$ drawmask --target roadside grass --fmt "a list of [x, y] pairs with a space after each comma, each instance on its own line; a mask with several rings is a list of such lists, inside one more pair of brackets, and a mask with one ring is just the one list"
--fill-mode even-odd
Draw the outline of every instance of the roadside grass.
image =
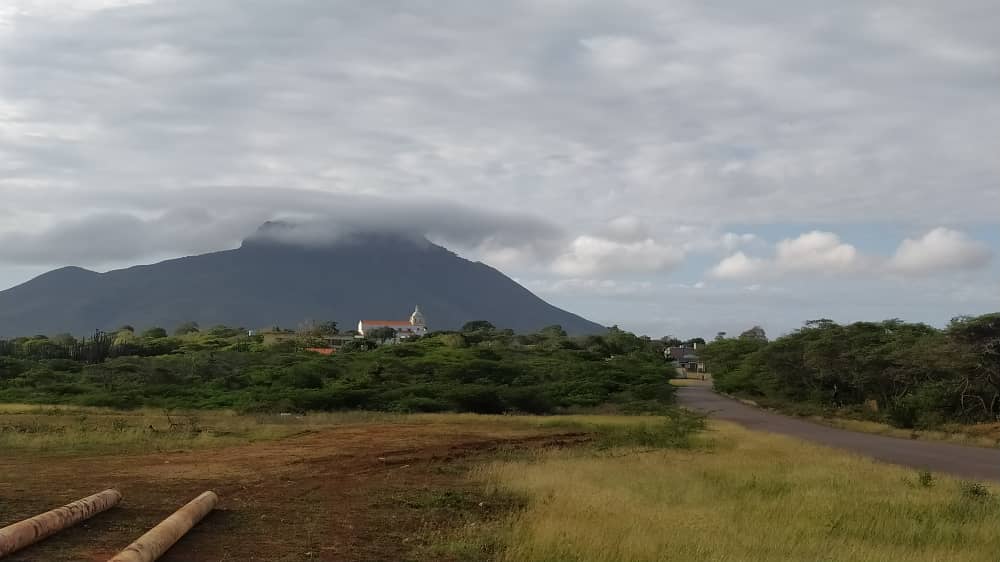
[[841, 409], [822, 406], [810, 403], [801, 403], [765, 398], [749, 399], [738, 397], [733, 397], [745, 404], [775, 411], [787, 415], [808, 419], [817, 423], [847, 430], [889, 436], [898, 438], [948, 442], [965, 445], [990, 448], [1000, 448], [1000, 423], [986, 423], [970, 424], [946, 423], [931, 429], [900, 428], [874, 419], [862, 419], [876, 414], [855, 409]]
[[827, 425], [853, 431], [876, 434], [900, 438], [950, 442], [958, 444], [990, 448], [1000, 448], [1000, 423], [968, 424], [947, 424], [936, 430], [905, 429], [878, 422], [835, 417], [813, 416], [808, 419]]
[[490, 494], [526, 498], [524, 507], [489, 523], [468, 526], [438, 547], [442, 552], [459, 559], [527, 562], [764, 561], [883, 562], [887, 561], [996, 562], [1000, 545], [1000, 503], [994, 487], [897, 467], [782, 436], [753, 432], [733, 424], [712, 421], [710, 428], [677, 448], [617, 447], [609, 450], [575, 449], [548, 450], [530, 458], [499, 461], [480, 468], [474, 475]]

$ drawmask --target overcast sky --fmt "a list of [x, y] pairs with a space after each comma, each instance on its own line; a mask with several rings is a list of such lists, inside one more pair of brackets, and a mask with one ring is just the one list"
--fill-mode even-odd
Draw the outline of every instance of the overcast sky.
[[819, 316], [844, 321], [893, 317], [942, 324], [955, 315], [1000, 311], [1000, 3], [983, 1], [626, 0], [400, 1], [261, 0], [5, 0], [0, 6], [0, 288], [10, 287], [53, 267], [72, 264], [100, 270], [234, 246], [266, 219], [320, 219], [334, 231], [373, 226], [420, 232], [468, 257], [494, 265], [549, 301], [600, 322], [655, 335], [710, 335], [760, 324], [775, 335]]

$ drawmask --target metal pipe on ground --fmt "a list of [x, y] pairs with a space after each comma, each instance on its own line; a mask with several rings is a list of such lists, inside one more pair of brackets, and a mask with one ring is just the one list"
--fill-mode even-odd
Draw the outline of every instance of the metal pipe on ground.
[[121, 501], [122, 497], [118, 490], [109, 489], [0, 529], [0, 558], [46, 538], [56, 533], [113, 507]]
[[202, 519], [216, 507], [219, 497], [213, 491], [206, 491], [164, 520], [108, 561], [109, 562], [153, 562], [161, 556]]

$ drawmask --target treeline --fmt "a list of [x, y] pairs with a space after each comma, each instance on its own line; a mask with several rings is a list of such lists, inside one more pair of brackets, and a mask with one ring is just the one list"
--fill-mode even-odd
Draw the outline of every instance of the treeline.
[[115, 407], [232, 408], [244, 411], [288, 411], [362, 409], [414, 412], [453, 411], [496, 413], [515, 411], [539, 414], [606, 407], [621, 411], [655, 411], [672, 402], [673, 390], [666, 380], [671, 368], [662, 356], [662, 344], [614, 328], [599, 336], [569, 337], [559, 326], [524, 335], [497, 330], [487, 323], [475, 323], [462, 332], [438, 333], [401, 343], [382, 345], [364, 339], [329, 356], [303, 351], [301, 342], [287, 342], [268, 347], [237, 333], [212, 335], [198, 332], [173, 337], [137, 335], [134, 344], [147, 349], [157, 340], [171, 350], [164, 353], [110, 357], [99, 363], [68, 357], [31, 357], [31, 346], [21, 340], [19, 354], [0, 354], [0, 402], [63, 404]]
[[801, 329], [772, 341], [746, 334], [737, 338], [720, 338], [704, 347], [702, 354], [719, 390], [744, 396], [772, 400], [776, 404], [794, 404], [839, 409], [838, 413], [885, 421], [900, 427], [930, 428], [946, 423], [994, 422], [1000, 420], [1000, 312], [983, 316], [955, 318], [945, 329], [894, 320], [841, 325], [829, 320], [809, 321]]
[[249, 349], [248, 344], [260, 340], [240, 336], [246, 333], [243, 329], [223, 326], [216, 326], [202, 333], [195, 322], [189, 322], [177, 327], [173, 338], [169, 336], [165, 329], [156, 327], [138, 333], [130, 326], [124, 326], [113, 332], [97, 330], [90, 336], [79, 338], [67, 333], [52, 336], [40, 335], [5, 340], [0, 338], [0, 357], [7, 357], [32, 360], [65, 359], [89, 364], [100, 363], [112, 358], [130, 356], [154, 356], [200, 349], [235, 347]]

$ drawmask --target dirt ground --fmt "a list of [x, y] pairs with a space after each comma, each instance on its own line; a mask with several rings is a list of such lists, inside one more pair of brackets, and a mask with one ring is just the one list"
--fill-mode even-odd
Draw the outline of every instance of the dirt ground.
[[125, 496], [120, 506], [4, 559], [13, 562], [104, 561], [203, 490], [214, 490], [222, 497], [219, 507], [160, 559], [166, 562], [265, 561], [396, 561], [412, 559], [422, 546], [477, 515], [471, 511], [493, 509], [488, 500], [480, 501], [465, 475], [470, 467], [510, 448], [534, 448], [570, 443], [587, 438], [579, 433], [472, 424], [379, 424], [336, 427], [275, 441], [221, 449], [125, 456], [54, 457], [0, 454], [0, 527], [113, 486]]

